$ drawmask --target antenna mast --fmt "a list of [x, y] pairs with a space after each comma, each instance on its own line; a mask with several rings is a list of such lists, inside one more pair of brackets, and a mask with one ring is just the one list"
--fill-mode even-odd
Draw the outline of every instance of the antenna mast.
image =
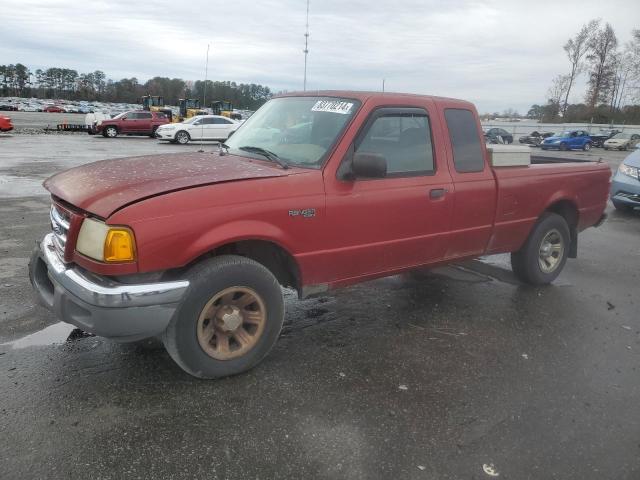
[[304, 75], [303, 90], [306, 91], [307, 77], [307, 58], [309, 50], [308, 51], [309, 28], [309, 0], [307, 0], [306, 20], [305, 43], [305, 47], [303, 51], [304, 53]]
[[203, 103], [202, 108], [206, 108], [206, 100], [207, 86], [208, 68], [209, 52], [210, 44], [207, 44], [206, 62], [205, 69], [205, 77], [204, 86]]

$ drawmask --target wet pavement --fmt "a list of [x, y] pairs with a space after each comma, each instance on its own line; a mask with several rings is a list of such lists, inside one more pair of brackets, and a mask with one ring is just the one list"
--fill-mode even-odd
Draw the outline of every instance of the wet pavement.
[[610, 218], [601, 228], [588, 230], [581, 236], [578, 260], [570, 260], [556, 284], [543, 288], [522, 287], [511, 275], [504, 255], [424, 272], [373, 281], [300, 302], [288, 291], [286, 324], [279, 342], [264, 363], [246, 374], [214, 382], [191, 378], [174, 365], [157, 340], [123, 345], [80, 334], [34, 303], [25, 268], [34, 241], [47, 231], [48, 199], [32, 185], [56, 169], [122, 153], [177, 149], [148, 139], [105, 140], [73, 136], [52, 146], [35, 141], [22, 145], [0, 143], [0, 174], [26, 179], [29, 195], [0, 183], [0, 478], [76, 478], [80, 479], [161, 478], [489, 479], [492, 467], [504, 479], [640, 479], [640, 318], [638, 314], [638, 267], [640, 263], [640, 214], [622, 215], [610, 209]]

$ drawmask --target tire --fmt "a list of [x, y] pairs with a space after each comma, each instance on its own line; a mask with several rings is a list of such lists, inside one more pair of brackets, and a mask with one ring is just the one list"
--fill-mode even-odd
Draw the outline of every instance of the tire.
[[589, 151], [591, 148], [591, 144], [590, 142], [586, 142], [583, 146], [583, 151]]
[[612, 202], [616, 210], [617, 210], [624, 213], [628, 213], [632, 211], [633, 207], [627, 204], [622, 203], [612, 199]]
[[[186, 372], [196, 377], [210, 379], [239, 374], [252, 368], [266, 356], [277, 340], [284, 320], [284, 301], [279, 283], [268, 269], [254, 260], [234, 255], [225, 255], [205, 260], [195, 265], [187, 274], [190, 286], [184, 299], [163, 335], [163, 342], [167, 351], [174, 361]], [[256, 301], [242, 306], [243, 301], [251, 300], [252, 294]], [[255, 323], [260, 314], [262, 319], [260, 324]], [[228, 326], [223, 318], [230, 319]]]
[[560, 148], [561, 151], [567, 151], [568, 149], [568, 145], [565, 143], [561, 143], [559, 148]]
[[608, 151], [610, 149], [607, 147], [603, 147], [605, 151]]
[[[523, 282], [533, 285], [543, 285], [551, 283], [560, 274], [567, 260], [571, 238], [568, 224], [564, 218], [557, 214], [547, 212], [540, 217], [523, 246], [520, 250], [511, 254], [512, 269], [517, 278]], [[559, 244], [561, 251], [554, 250]], [[550, 255], [545, 259], [542, 255]], [[551, 248], [546, 248], [548, 244]]]
[[175, 134], [175, 141], [180, 144], [183, 145], [187, 144], [190, 140], [190, 138], [189, 134], [185, 131], [180, 131]]
[[103, 135], [107, 138], [114, 138], [118, 136], [118, 131], [116, 127], [114, 126], [108, 126], [103, 130]]
[[150, 136], [151, 138], [155, 138], [156, 132], [158, 128], [158, 126], [154, 126], [152, 129]]

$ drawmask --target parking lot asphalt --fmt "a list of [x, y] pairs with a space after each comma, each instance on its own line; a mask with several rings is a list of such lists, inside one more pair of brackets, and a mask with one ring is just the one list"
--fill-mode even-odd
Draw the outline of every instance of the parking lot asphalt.
[[[245, 374], [217, 381], [200, 381], [183, 374], [156, 340], [124, 345], [81, 335], [35, 304], [25, 269], [35, 241], [48, 231], [48, 198], [39, 185], [43, 178], [62, 169], [102, 158], [215, 148], [190, 144], [185, 148], [136, 137], [109, 140], [81, 135], [16, 135], [0, 138], [0, 473], [0, 479], [50, 478], [107, 479], [135, 478], [306, 479], [488, 479], [493, 468], [504, 479], [608, 479], [631, 480], [640, 478], [640, 326], [638, 288], [640, 213], [623, 215], [609, 208], [610, 218], [602, 227], [585, 231], [580, 238], [579, 259], [570, 260], [556, 283], [540, 289], [521, 285], [512, 276], [504, 256], [369, 282], [302, 301], [287, 291], [285, 328], [274, 350], [260, 366]], [[625, 154], [593, 150], [615, 169]]]

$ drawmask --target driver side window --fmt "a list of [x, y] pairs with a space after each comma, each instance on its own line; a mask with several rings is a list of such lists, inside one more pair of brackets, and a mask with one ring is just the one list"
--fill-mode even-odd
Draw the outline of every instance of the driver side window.
[[383, 156], [386, 161], [387, 165], [387, 176], [408, 176], [418, 174], [434, 174], [434, 160], [429, 119], [428, 115], [395, 113], [378, 117], [370, 126], [355, 149], [355, 153], [365, 153]]

